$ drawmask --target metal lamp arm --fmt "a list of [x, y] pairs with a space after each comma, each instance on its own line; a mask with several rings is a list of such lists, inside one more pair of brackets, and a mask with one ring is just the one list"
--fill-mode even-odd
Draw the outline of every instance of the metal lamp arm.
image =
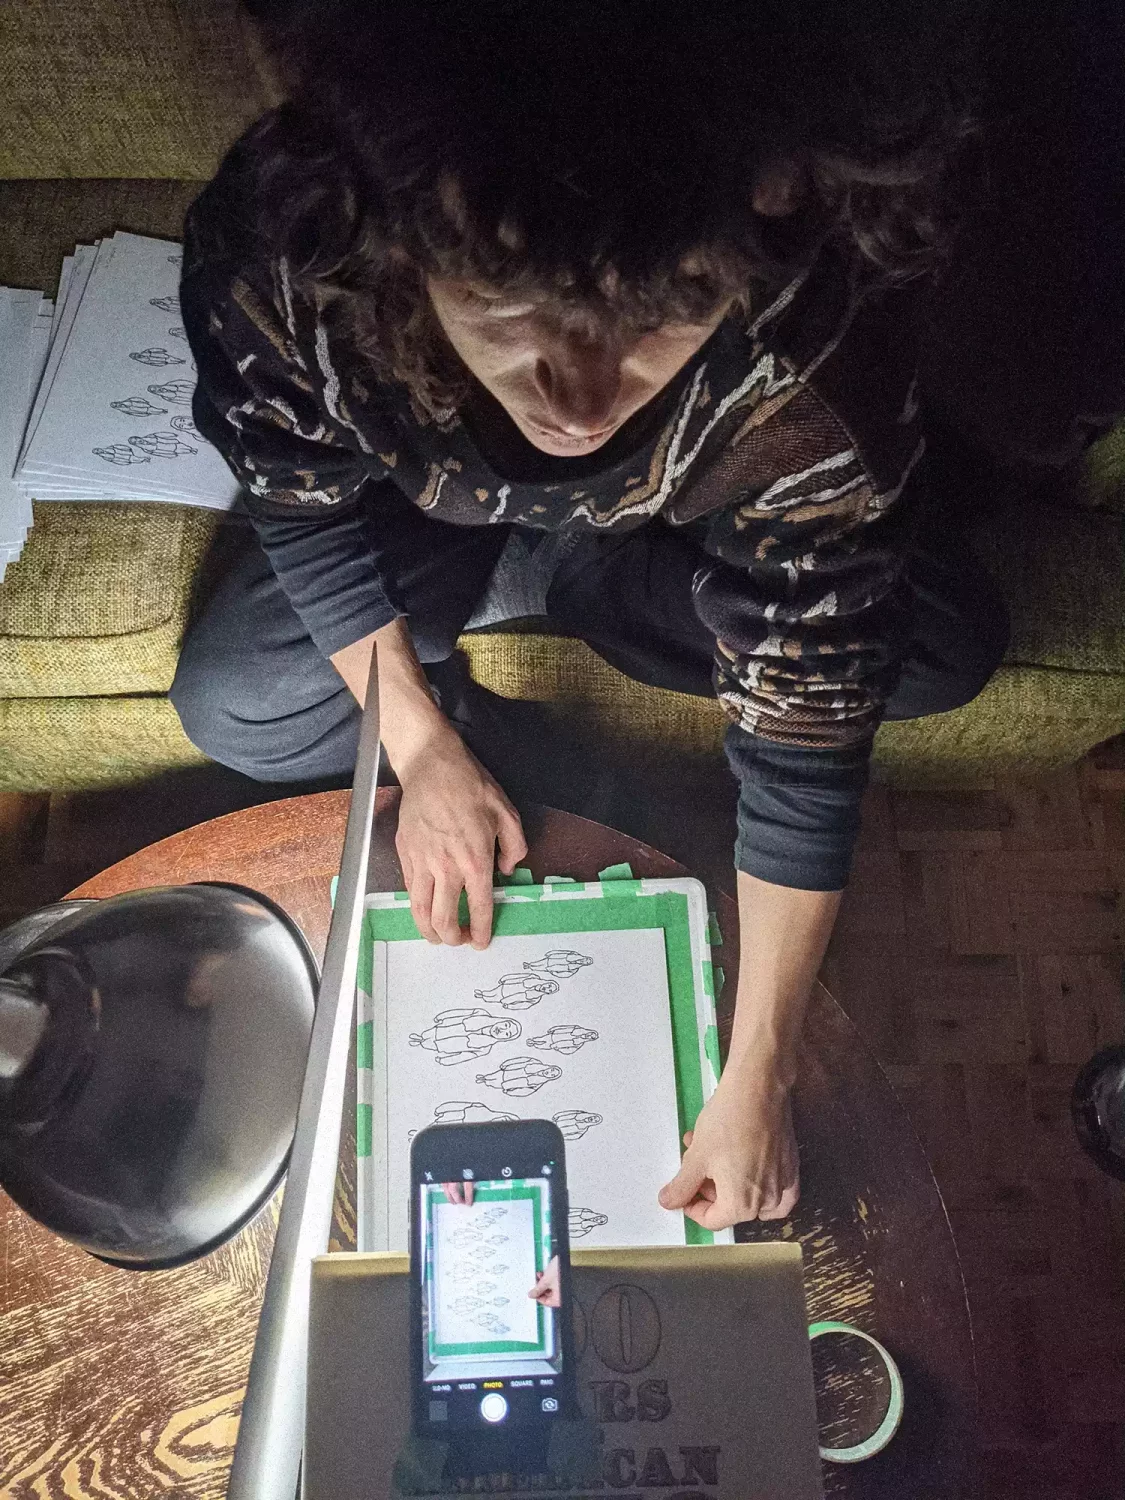
[[354, 1006], [356, 977], [378, 777], [380, 739], [377, 652], [373, 649], [336, 897], [328, 936], [316, 1010], [281, 1212], [251, 1364], [228, 1491], [228, 1500], [294, 1500], [298, 1485], [304, 1433], [311, 1258], [326, 1251], [329, 1237]]

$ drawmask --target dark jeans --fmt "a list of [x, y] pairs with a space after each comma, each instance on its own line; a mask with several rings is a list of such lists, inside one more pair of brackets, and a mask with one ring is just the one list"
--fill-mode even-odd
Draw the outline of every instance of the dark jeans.
[[[213, 759], [262, 781], [309, 781], [348, 774], [354, 766], [359, 716], [354, 700], [328, 660], [321, 656], [283, 592], [254, 534], [247, 533], [245, 550], [188, 633], [170, 695], [190, 739]], [[637, 681], [710, 698], [714, 641], [691, 607], [693, 576], [710, 561], [690, 536], [656, 521], [624, 536], [583, 534], [556, 569], [546, 598], [549, 617], [560, 629], [584, 639], [609, 663]], [[919, 550], [910, 562], [914, 620], [899, 683], [886, 708], [890, 719], [914, 718], [955, 708], [974, 698], [1000, 663], [1007, 641], [1007, 615], [995, 587], [960, 546], [955, 556]], [[501, 526], [459, 527], [428, 518], [406, 499], [380, 527], [381, 569], [393, 579], [393, 592], [406, 610], [420, 660], [432, 664], [447, 659], [485, 590], [511, 528]]]

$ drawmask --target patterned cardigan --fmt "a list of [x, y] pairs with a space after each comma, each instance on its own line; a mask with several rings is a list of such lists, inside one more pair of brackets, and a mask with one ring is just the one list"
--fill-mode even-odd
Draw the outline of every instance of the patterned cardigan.
[[[513, 523], [539, 529], [630, 530], [659, 517], [673, 528], [688, 525], [714, 563], [697, 574], [694, 601], [699, 618], [716, 637], [715, 690], [733, 724], [727, 749], [742, 786], [737, 863], [781, 884], [833, 890], [846, 882], [871, 740], [898, 672], [904, 634], [904, 562], [914, 524], [923, 446], [901, 293], [872, 293], [853, 259], [829, 250], [749, 320], [728, 317], [683, 373], [669, 417], [640, 450], [581, 478], [526, 484], [495, 472], [455, 410], [431, 419], [401, 387], [376, 382], [358, 353], [333, 334], [312, 298], [301, 293], [286, 262], [247, 228], [248, 163], [240, 142], [188, 214], [181, 301], [199, 373], [195, 420], [245, 485], [245, 498], [283, 585], [320, 649], [328, 655], [389, 621], [397, 613], [354, 520], [388, 482], [436, 519], [462, 525]], [[303, 538], [299, 548], [286, 548], [287, 530]], [[308, 562], [310, 525], [317, 562]]]

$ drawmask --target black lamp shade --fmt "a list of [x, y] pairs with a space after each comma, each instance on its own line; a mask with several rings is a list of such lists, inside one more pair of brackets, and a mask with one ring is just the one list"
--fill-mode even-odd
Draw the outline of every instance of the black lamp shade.
[[297, 926], [267, 898], [237, 886], [203, 884], [147, 890], [76, 906], [6, 961], [0, 980], [11, 1007], [22, 997], [42, 1016], [41, 1035], [22, 1066], [0, 1069], [0, 1184], [32, 1218], [98, 1257], [132, 1269], [165, 1268], [207, 1253], [245, 1225], [270, 1198], [284, 1176], [303, 1080], [317, 988], [317, 965]]

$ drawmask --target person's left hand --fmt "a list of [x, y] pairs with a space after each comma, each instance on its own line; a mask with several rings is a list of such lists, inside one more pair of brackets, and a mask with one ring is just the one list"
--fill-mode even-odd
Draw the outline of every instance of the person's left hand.
[[447, 1182], [441, 1184], [445, 1196], [450, 1204], [461, 1206], [472, 1206], [474, 1201], [474, 1183], [468, 1180]]
[[752, 1219], [775, 1220], [789, 1216], [799, 1197], [799, 1157], [793, 1129], [788, 1089], [769, 1077], [724, 1074], [718, 1088], [698, 1116], [694, 1131], [684, 1135], [686, 1150], [678, 1175], [660, 1190], [659, 1202], [665, 1209], [680, 1210], [705, 1229], [718, 1230]]

